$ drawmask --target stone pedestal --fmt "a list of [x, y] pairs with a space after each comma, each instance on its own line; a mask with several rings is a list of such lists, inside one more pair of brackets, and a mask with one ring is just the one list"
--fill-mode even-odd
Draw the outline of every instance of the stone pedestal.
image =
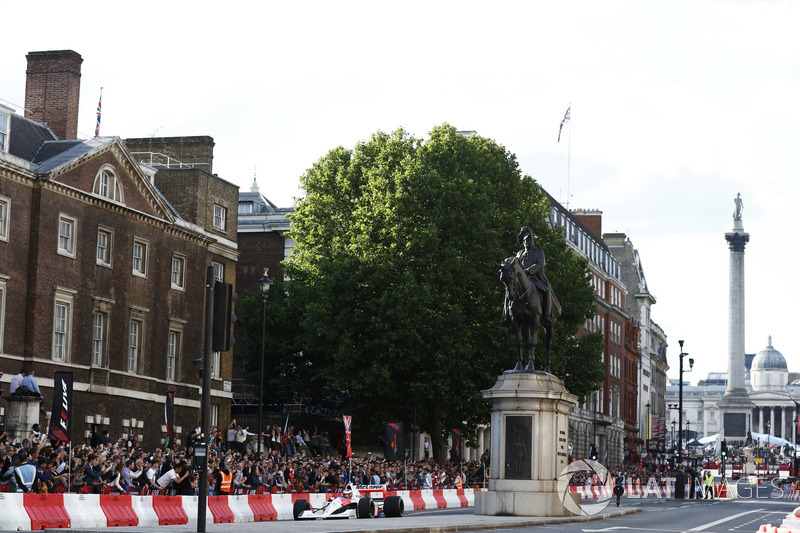
[[39, 423], [40, 410], [39, 412], [41, 397], [7, 395], [2, 397], [8, 402], [8, 408], [6, 412], [6, 421], [5, 425], [8, 441], [21, 443], [29, 437], [33, 424]]
[[[573, 516], [562, 503], [557, 487], [559, 474], [568, 466], [568, 409], [577, 403], [577, 397], [567, 392], [562, 381], [550, 374], [538, 372], [532, 373], [507, 372], [500, 376], [494, 387], [483, 392], [483, 397], [492, 401], [491, 434], [491, 460], [489, 490], [475, 493], [475, 514], [519, 516]], [[579, 495], [567, 495], [572, 498]]]

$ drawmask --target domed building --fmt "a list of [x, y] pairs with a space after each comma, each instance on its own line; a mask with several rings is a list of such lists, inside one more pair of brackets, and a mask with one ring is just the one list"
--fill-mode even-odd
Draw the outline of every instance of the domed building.
[[[746, 379], [746, 391], [754, 406], [746, 418], [747, 429], [754, 433], [767, 434], [793, 441], [794, 420], [796, 407], [800, 401], [800, 386], [796, 383], [789, 383], [789, 372], [786, 360], [782, 353], [774, 347], [770, 335], [766, 347], [753, 356], [746, 356], [752, 362], [744, 368]], [[718, 372], [709, 374], [708, 378], [693, 386], [685, 382], [683, 387], [684, 413], [683, 420], [688, 422], [684, 430], [688, 429], [691, 436], [703, 437], [721, 433], [724, 417], [724, 413], [719, 404], [727, 385], [727, 374]], [[673, 380], [667, 388], [667, 402], [678, 404], [678, 380]], [[671, 419], [677, 421], [677, 411], [671, 411]], [[727, 441], [735, 440], [728, 437]]]
[[788, 368], [785, 359], [781, 353], [772, 346], [772, 338], [770, 335], [767, 347], [757, 353], [751, 364], [750, 377], [751, 386], [754, 391], [775, 391], [786, 392], [788, 383]]

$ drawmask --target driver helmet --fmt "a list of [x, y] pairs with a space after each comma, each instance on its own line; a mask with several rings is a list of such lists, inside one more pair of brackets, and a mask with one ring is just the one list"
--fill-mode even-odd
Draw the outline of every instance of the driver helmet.
[[346, 498], [351, 499], [353, 494], [352, 486], [348, 484], [345, 488], [342, 494], [344, 498]]

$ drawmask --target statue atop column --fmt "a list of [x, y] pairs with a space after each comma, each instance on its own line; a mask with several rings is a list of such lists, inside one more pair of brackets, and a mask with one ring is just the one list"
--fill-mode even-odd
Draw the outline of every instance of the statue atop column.
[[734, 199], [735, 209], [733, 216], [733, 220], [737, 221], [741, 221], [742, 219], [743, 201], [742, 201], [740, 193], [737, 193], [737, 197]]

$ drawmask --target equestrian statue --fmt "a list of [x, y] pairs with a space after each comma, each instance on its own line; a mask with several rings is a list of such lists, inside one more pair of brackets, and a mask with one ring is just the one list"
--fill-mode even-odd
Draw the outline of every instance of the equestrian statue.
[[505, 287], [505, 296], [501, 324], [515, 329], [517, 348], [517, 363], [512, 372], [534, 372], [533, 362], [540, 328], [545, 327], [546, 357], [544, 371], [550, 374], [550, 353], [556, 320], [561, 316], [561, 306], [551, 288], [544, 271], [545, 265], [545, 253], [539, 248], [535, 247], [535, 235], [530, 227], [526, 226], [520, 230], [517, 241], [525, 247], [515, 255], [506, 259], [499, 265], [500, 279]]

